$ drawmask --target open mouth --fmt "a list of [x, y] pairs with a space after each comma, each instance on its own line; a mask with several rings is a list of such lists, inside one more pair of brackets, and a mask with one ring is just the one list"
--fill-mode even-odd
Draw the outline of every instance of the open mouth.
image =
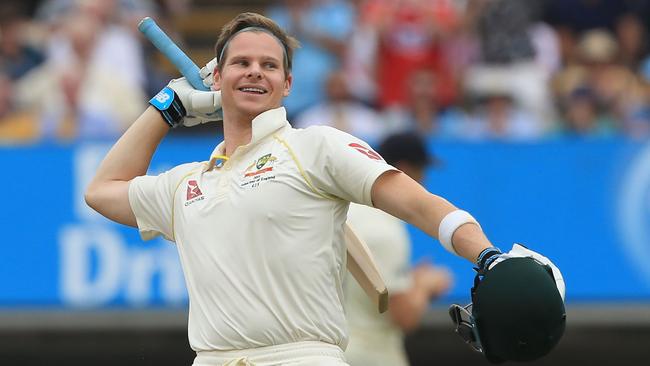
[[262, 95], [260, 94], [265, 94], [268, 92], [265, 89], [257, 87], [240, 87], [242, 88], [237, 89], [242, 92], [248, 93]]

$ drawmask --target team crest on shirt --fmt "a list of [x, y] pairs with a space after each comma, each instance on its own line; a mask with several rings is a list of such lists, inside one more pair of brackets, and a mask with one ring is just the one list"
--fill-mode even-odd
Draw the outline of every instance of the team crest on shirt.
[[365, 155], [371, 159], [380, 161], [383, 160], [381, 156], [377, 153], [371, 149], [364, 146], [358, 143], [350, 143], [348, 146]]
[[185, 206], [188, 206], [193, 203], [197, 201], [203, 200], [205, 198], [203, 194], [198, 185], [198, 182], [195, 180], [190, 180], [187, 182], [186, 199]]
[[240, 185], [242, 187], [257, 187], [262, 182], [275, 179], [275, 175], [272, 174], [277, 157], [273, 156], [270, 152], [260, 157], [254, 161], [245, 169], [243, 179]]

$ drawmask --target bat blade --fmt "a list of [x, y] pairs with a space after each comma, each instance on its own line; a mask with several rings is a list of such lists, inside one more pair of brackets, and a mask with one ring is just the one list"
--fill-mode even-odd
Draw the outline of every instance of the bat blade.
[[344, 233], [347, 249], [347, 268], [359, 284], [364, 291], [376, 305], [379, 313], [384, 313], [388, 308], [388, 293], [386, 285], [377, 266], [373, 256], [368, 247], [354, 232], [347, 223], [344, 226]]

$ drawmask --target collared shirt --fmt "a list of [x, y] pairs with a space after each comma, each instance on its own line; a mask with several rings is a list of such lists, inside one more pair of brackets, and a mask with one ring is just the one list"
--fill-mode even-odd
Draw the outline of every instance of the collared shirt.
[[284, 107], [264, 112], [253, 120], [251, 143], [238, 147], [223, 164], [213, 157], [224, 153], [224, 143], [217, 146], [210, 161], [180, 165], [160, 175], [134, 178], [129, 189], [129, 198], [143, 240], [160, 235], [176, 243], [184, 272], [190, 300], [188, 333], [191, 347], [196, 351], [244, 349], [303, 341], [322, 341], [346, 348], [347, 332], [344, 314], [342, 284], [346, 270], [346, 250], [342, 230], [350, 201], [371, 206], [371, 186], [381, 174], [393, 168], [361, 140], [330, 127], [316, 126], [305, 129], [293, 129], [286, 120]]

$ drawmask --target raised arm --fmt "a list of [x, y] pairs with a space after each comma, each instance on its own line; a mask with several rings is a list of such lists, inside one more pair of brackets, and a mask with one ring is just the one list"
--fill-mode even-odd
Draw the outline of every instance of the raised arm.
[[[375, 207], [416, 226], [434, 238], [438, 238], [440, 223], [446, 215], [456, 210], [456, 207], [443, 198], [430, 193], [404, 173], [397, 171], [388, 171], [380, 176], [375, 182], [372, 188], [372, 200]], [[462, 224], [452, 235], [453, 251], [472, 262], [476, 263], [478, 257], [481, 252], [492, 245], [477, 224]]]
[[[137, 223], [128, 198], [129, 183], [133, 178], [146, 174], [152, 157], [159, 144], [171, 127], [177, 127], [181, 125], [188, 127], [220, 119], [221, 115], [217, 111], [221, 105], [220, 91], [198, 91], [191, 86], [184, 77], [173, 80], [162, 90], [149, 101], [151, 105], [131, 126], [108, 153], [86, 191], [85, 198], [88, 205], [106, 217], [116, 222], [135, 227]], [[212, 78], [211, 74], [205, 74], [206, 79]]]
[[130, 182], [133, 178], [146, 174], [152, 157], [157, 147], [170, 128], [156, 108], [150, 106], [130, 127], [111, 149], [101, 164], [85, 193], [85, 199], [88, 205], [104, 216], [116, 222], [131, 226], [136, 227], [136, 220], [131, 208], [128, 197], [128, 190]]

